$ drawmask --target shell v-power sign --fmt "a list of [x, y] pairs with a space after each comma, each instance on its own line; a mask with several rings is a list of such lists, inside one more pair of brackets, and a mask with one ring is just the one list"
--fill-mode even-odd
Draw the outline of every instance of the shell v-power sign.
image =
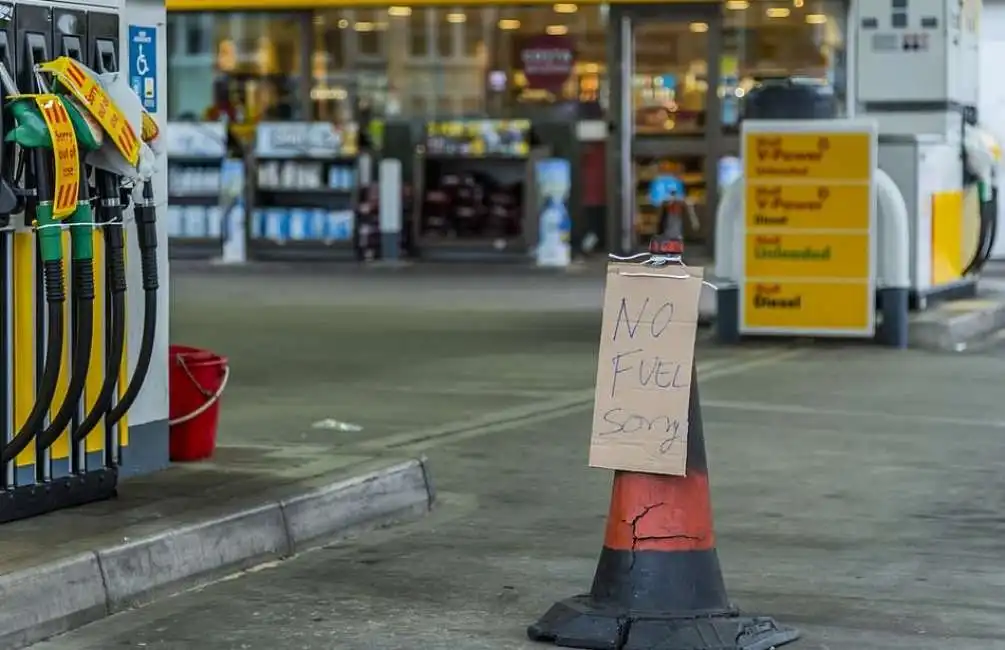
[[743, 145], [744, 174], [743, 271], [740, 289], [740, 327], [742, 333], [829, 336], [873, 336], [875, 325], [875, 195], [874, 174], [877, 152], [877, 132], [873, 123], [847, 120], [787, 122], [755, 121], [744, 122]]

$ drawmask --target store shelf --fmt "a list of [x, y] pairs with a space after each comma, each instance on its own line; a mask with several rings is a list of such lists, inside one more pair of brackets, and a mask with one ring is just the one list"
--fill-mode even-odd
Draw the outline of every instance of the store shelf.
[[323, 260], [341, 259], [355, 256], [358, 243], [359, 159], [356, 154], [356, 126], [351, 124], [339, 130], [330, 123], [314, 122], [310, 123], [262, 123], [257, 132], [253, 195], [254, 207], [250, 226], [249, 255], [258, 259]]

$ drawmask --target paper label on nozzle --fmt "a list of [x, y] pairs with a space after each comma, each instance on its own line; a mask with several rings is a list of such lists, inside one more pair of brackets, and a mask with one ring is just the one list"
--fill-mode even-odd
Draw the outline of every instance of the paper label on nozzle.
[[38, 95], [34, 98], [49, 131], [53, 147], [54, 173], [53, 219], [61, 220], [73, 214], [76, 209], [80, 179], [80, 173], [78, 144], [69, 115], [61, 101], [54, 95]]
[[134, 167], [139, 163], [140, 140], [124, 114], [117, 108], [99, 82], [79, 63], [68, 57], [60, 57], [52, 61], [41, 64], [39, 68], [54, 75], [60, 84], [67, 88], [81, 104], [98, 122], [109, 136], [117, 149], [129, 164]]
[[632, 264], [611, 264], [608, 269], [605, 292], [589, 462], [592, 467], [670, 475], [686, 475], [689, 409], [694, 351], [703, 269], [674, 264], [657, 267]]

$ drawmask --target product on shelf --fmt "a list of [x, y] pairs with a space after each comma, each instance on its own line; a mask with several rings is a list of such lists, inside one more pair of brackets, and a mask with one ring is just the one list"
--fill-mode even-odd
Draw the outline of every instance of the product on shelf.
[[218, 240], [222, 237], [224, 212], [221, 203], [221, 168], [227, 155], [226, 140], [226, 127], [221, 123], [169, 122], [165, 131], [167, 136], [166, 148], [169, 156], [167, 227], [168, 238], [176, 245], [185, 241], [213, 239]]
[[522, 232], [523, 182], [501, 183], [486, 173], [472, 172], [463, 174], [445, 174], [437, 179], [435, 184], [428, 187], [423, 201], [421, 231], [423, 235], [456, 238], [510, 238], [519, 236]]
[[259, 125], [256, 140], [255, 208], [252, 221], [251, 234], [253, 247], [298, 245], [331, 247], [352, 250], [355, 245], [358, 220], [359, 168], [361, 161], [356, 155], [355, 126], [337, 128], [330, 123], [314, 122], [310, 123], [263, 123]]

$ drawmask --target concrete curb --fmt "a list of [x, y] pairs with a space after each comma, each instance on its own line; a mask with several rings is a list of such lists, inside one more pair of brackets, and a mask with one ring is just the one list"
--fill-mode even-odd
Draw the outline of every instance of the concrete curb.
[[283, 558], [323, 540], [361, 528], [419, 516], [431, 508], [435, 495], [425, 458], [408, 461], [360, 476], [342, 480], [307, 493], [123, 544], [90, 552], [48, 565], [0, 576], [0, 650], [15, 650], [160, 597], [272, 559]]
[[1005, 327], [1005, 301], [976, 299], [958, 302], [952, 309], [944, 308], [933, 310], [932, 314], [913, 319], [909, 326], [909, 346], [922, 349], [941, 351], [955, 351], [961, 346], [978, 341]]

